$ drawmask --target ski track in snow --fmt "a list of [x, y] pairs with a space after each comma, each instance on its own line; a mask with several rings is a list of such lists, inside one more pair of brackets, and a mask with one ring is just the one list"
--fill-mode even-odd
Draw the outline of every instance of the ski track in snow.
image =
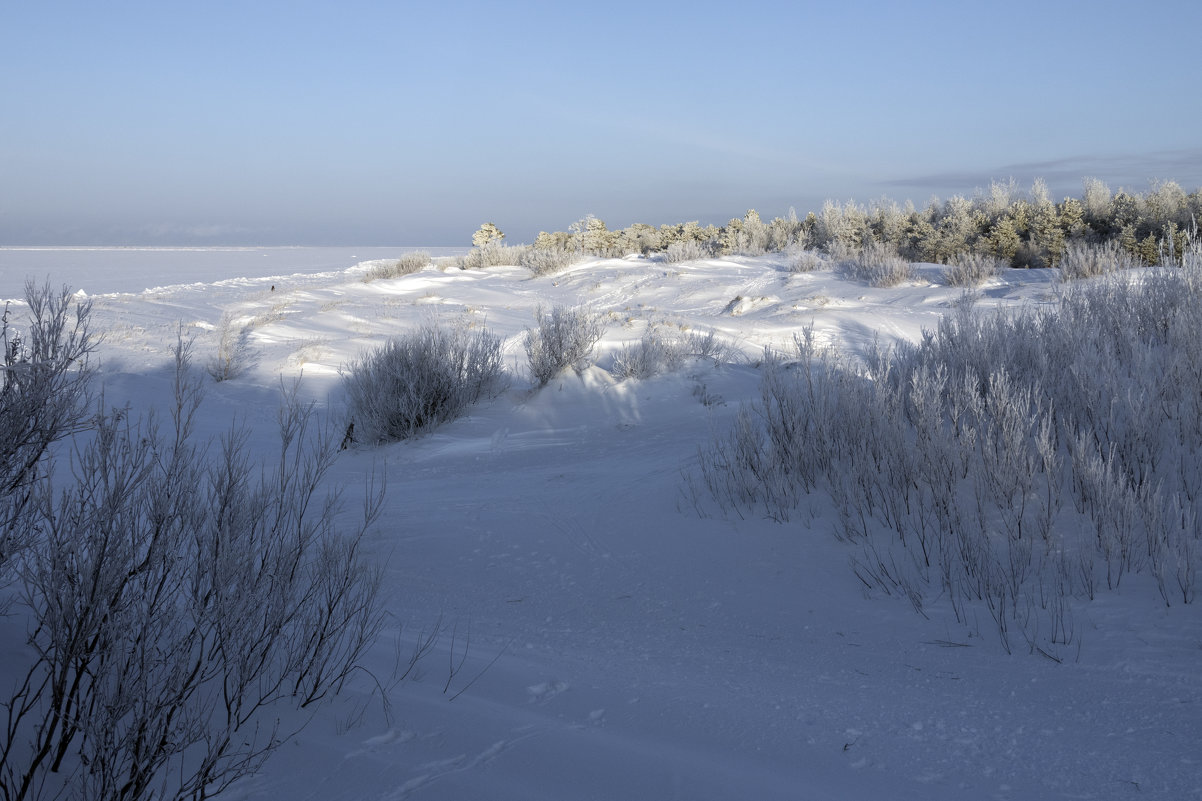
[[[921, 264], [915, 281], [894, 289], [873, 289], [827, 272], [789, 274], [779, 259], [762, 256], [671, 265], [643, 259], [593, 261], [541, 279], [516, 266], [468, 272], [427, 270], [403, 278], [362, 283], [362, 268], [265, 280], [226, 279], [95, 297], [94, 328], [105, 335], [99, 354], [108, 403], [165, 408], [170, 350], [178, 331], [194, 339], [198, 366], [214, 351], [223, 315], [249, 329], [254, 364], [242, 378], [208, 386], [201, 433], [220, 434], [234, 417], [252, 426], [254, 441], [268, 449], [280, 383], [301, 377], [301, 394], [340, 415], [339, 371], [366, 349], [429, 322], [485, 327], [502, 338], [513, 382], [505, 392], [419, 440], [343, 453], [334, 475], [350, 504], [372, 469], [388, 475], [388, 498], [371, 543], [386, 564], [388, 607], [396, 624], [366, 659], [373, 676], [384, 679], [423, 627], [443, 626], [436, 645], [403, 683], [384, 685], [393, 713], [385, 716], [375, 683], [361, 676], [255, 776], [225, 792], [228, 799], [883, 799], [1202, 799], [1202, 605], [1165, 609], [1131, 587], [1077, 611], [1084, 643], [1079, 661], [1062, 664], [1001, 651], [989, 621], [961, 627], [935, 602], [926, 621], [896, 599], [864, 597], [821, 497], [789, 523], [698, 516], [682, 485], [681, 471], [756, 391], [763, 347], [785, 349], [802, 325], [854, 356], [879, 340], [915, 339], [957, 303], [962, 291], [941, 284], [941, 267]], [[597, 366], [561, 376], [536, 392], [525, 376], [522, 336], [537, 306], [585, 305], [607, 316]], [[647, 381], [618, 381], [605, 371], [618, 347], [636, 342], [650, 324], [718, 334], [734, 350], [735, 365], [695, 364]], [[1053, 289], [1049, 271], [1007, 271], [979, 290], [983, 306], [1049, 302]]]

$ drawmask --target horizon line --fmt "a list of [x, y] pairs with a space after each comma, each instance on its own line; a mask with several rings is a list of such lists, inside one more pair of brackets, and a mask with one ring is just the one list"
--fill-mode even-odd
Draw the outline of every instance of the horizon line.
[[251, 245], [229, 244], [175, 244], [169, 245], [147, 244], [124, 244], [120, 245], [98, 244], [42, 244], [0, 245], [0, 250], [145, 250], [149, 251], [160, 250], [239, 250], [243, 251], [256, 250], [281, 249], [333, 248], [430, 249], [445, 249], [466, 248], [470, 249], [471, 245], [434, 245], [430, 244], [416, 245], [381, 244], [281, 244], [269, 245], [257, 244]]

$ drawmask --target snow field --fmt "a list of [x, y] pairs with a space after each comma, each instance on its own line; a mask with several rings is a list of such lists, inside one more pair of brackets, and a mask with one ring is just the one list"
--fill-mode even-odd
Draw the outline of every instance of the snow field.
[[[940, 265], [916, 265], [914, 280], [890, 289], [871, 288], [826, 271], [790, 273], [780, 256], [665, 264], [647, 259], [590, 261], [542, 278], [518, 267], [442, 272], [432, 267], [402, 278], [361, 282], [363, 268], [284, 280], [214, 281], [95, 298], [94, 327], [106, 336], [99, 352], [107, 402], [144, 410], [166, 404], [170, 347], [178, 330], [195, 337], [198, 364], [216, 349], [223, 316], [248, 329], [253, 362], [237, 379], [209, 384], [200, 433], [218, 435], [235, 416], [251, 424], [255, 443], [270, 443], [280, 380], [301, 376], [301, 392], [333, 415], [342, 415], [339, 370], [385, 338], [432, 322], [485, 328], [500, 338], [513, 380], [507, 392], [417, 440], [344, 452], [333, 472], [353, 508], [371, 471], [388, 479], [385, 512], [368, 537], [386, 568], [389, 628], [347, 693], [325, 707], [255, 776], [225, 794], [245, 799], [666, 799], [1202, 798], [1202, 617], [1197, 604], [1166, 609], [1134, 581], [1077, 612], [1083, 639], [1080, 660], [1063, 663], [1003, 653], [988, 619], [964, 626], [936, 602], [922, 619], [903, 600], [868, 596], [847, 564], [854, 550], [836, 540], [829, 501], [814, 495], [791, 523], [706, 513], [681, 478], [702, 444], [731, 424], [741, 402], [757, 397], [763, 347], [784, 348], [804, 325], [851, 357], [866, 353], [874, 338], [915, 340], [958, 302], [962, 290], [945, 285]], [[538, 306], [590, 308], [606, 320], [591, 368], [563, 373], [537, 392], [526, 371], [522, 337]], [[728, 363], [689, 360], [679, 370], [641, 380], [617, 380], [609, 371], [615, 356], [651, 328], [716, 335], [730, 348]], [[981, 288], [982, 304], [1007, 305], [1054, 302], [1051, 272], [1006, 270]], [[403, 682], [389, 678], [422, 636], [437, 628], [437, 639]]]

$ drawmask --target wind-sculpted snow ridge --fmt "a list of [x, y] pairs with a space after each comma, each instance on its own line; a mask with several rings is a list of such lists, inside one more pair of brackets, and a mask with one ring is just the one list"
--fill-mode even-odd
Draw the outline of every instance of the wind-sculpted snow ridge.
[[[170, 395], [170, 347], [181, 324], [201, 364], [219, 350], [223, 317], [245, 335], [246, 368], [209, 388], [195, 419], [196, 438], [221, 435], [235, 418], [248, 428], [246, 449], [271, 455], [280, 380], [301, 377], [299, 393], [338, 426], [347, 422], [342, 373], [389, 338], [430, 328], [486, 332], [497, 338], [508, 387], [418, 437], [387, 445], [347, 444], [327, 474], [348, 500], [360, 497], [370, 475], [387, 477], [383, 506], [361, 546], [380, 567], [388, 623], [340, 694], [317, 709], [308, 726], [261, 769], [221, 794], [231, 799], [583, 799], [587, 798], [792, 799], [1201, 799], [1202, 619], [1198, 602], [1165, 606], [1151, 573], [1126, 571], [1116, 591], [1107, 591], [1100, 561], [1094, 602], [1073, 602], [1073, 646], [1032, 657], [1018, 628], [1011, 628], [1009, 656], [985, 600], [949, 597], [934, 570], [917, 615], [906, 593], [891, 597], [856, 575], [886, 527], [848, 543], [858, 509], [820, 491], [797, 495], [788, 517], [745, 503], [722, 514], [710, 496], [688, 481], [716, 434], [761, 423], [764, 376], [799, 373], [779, 362], [807, 328], [815, 349], [830, 348], [863, 385], [882, 384], [880, 353], [906, 354], [965, 307], [1038, 310], [1058, 307], [1062, 287], [1054, 271], [998, 269], [967, 300], [940, 265], [919, 264], [894, 288], [868, 286], [825, 261], [794, 272], [789, 256], [719, 257], [590, 259], [540, 277], [518, 264], [466, 271], [429, 266], [409, 275], [363, 282], [365, 269], [266, 284], [225, 280], [94, 300], [91, 325], [104, 338], [97, 354], [106, 404], [164, 408]], [[530, 372], [525, 344], [539, 308], [585, 310], [599, 320], [601, 336], [588, 356], [540, 382]], [[864, 407], [836, 408], [848, 430], [883, 430]], [[883, 567], [909, 567], [920, 550], [876, 547]], [[992, 506], [985, 522], [999, 526], [1014, 509], [981, 495]], [[899, 387], [922, 370], [890, 371]], [[10, 620], [4, 635], [20, 643], [22, 628]], [[917, 415], [913, 397], [897, 415]], [[1062, 513], [1077, 514], [1067, 493]]]

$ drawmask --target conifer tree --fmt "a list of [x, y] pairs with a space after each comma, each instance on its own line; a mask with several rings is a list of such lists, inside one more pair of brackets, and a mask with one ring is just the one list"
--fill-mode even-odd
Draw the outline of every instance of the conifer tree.
[[499, 243], [504, 239], [505, 235], [493, 222], [486, 222], [473, 234], [472, 239], [473, 246], [482, 248], [494, 243]]

